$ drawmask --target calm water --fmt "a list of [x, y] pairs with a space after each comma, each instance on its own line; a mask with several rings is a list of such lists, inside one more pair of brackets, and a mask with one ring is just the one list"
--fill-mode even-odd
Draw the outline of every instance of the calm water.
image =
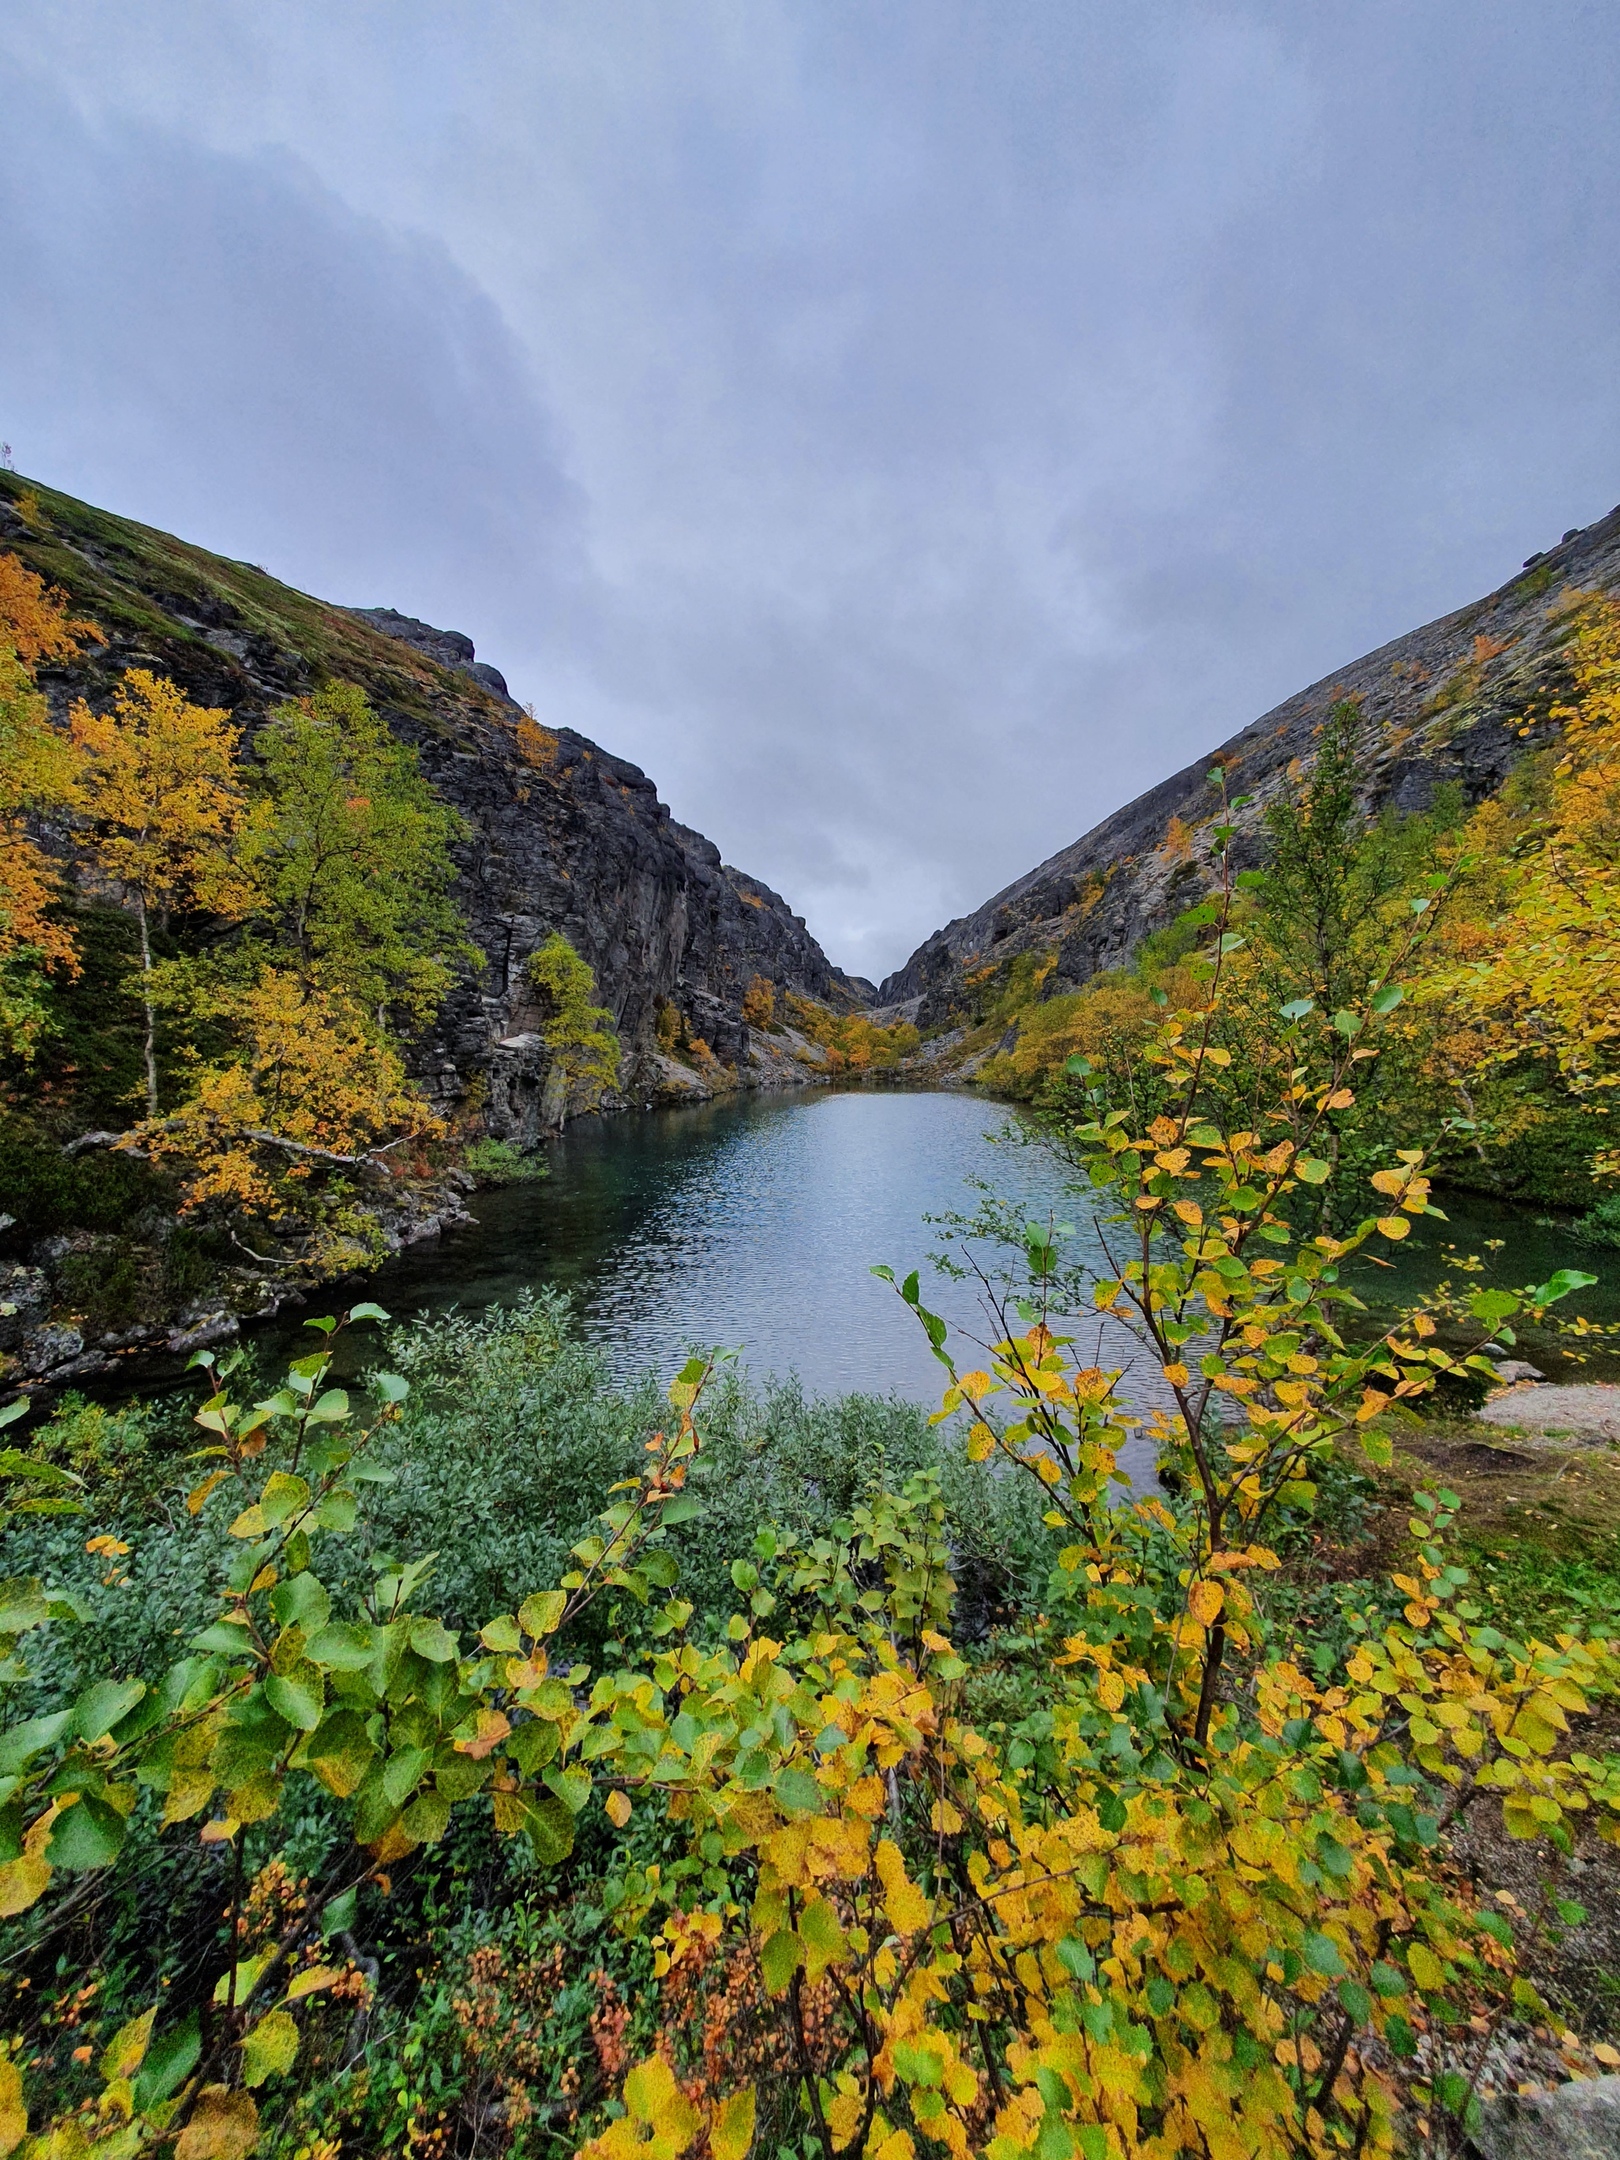
[[[1061, 1203], [1061, 1182], [1044, 1154], [995, 1140], [1007, 1120], [1001, 1109], [955, 1094], [805, 1090], [580, 1122], [547, 1149], [548, 1179], [479, 1193], [469, 1202], [478, 1221], [401, 1256], [368, 1282], [366, 1292], [394, 1314], [485, 1308], [542, 1283], [571, 1293], [584, 1331], [620, 1376], [673, 1372], [693, 1347], [734, 1347], [756, 1375], [797, 1373], [812, 1393], [875, 1391], [934, 1399], [946, 1382], [914, 1318], [869, 1270], [877, 1262], [923, 1273], [926, 1301], [955, 1320], [978, 1322], [976, 1298], [931, 1271], [926, 1257], [941, 1241], [924, 1216], [973, 1206], [968, 1176], [987, 1176], [1043, 1219]], [[279, 1324], [263, 1334], [278, 1342], [298, 1331]]]
[[[548, 1283], [571, 1293], [584, 1330], [622, 1376], [675, 1370], [692, 1346], [736, 1347], [755, 1374], [796, 1372], [811, 1392], [897, 1391], [916, 1399], [937, 1399], [944, 1374], [896, 1294], [868, 1272], [874, 1262], [922, 1272], [926, 1303], [981, 1335], [984, 1330], [973, 1291], [934, 1274], [926, 1258], [941, 1242], [926, 1216], [974, 1206], [968, 1178], [985, 1177], [1033, 1218], [1071, 1224], [1084, 1239], [1086, 1219], [1044, 1151], [998, 1141], [1008, 1121], [1004, 1109], [958, 1093], [806, 1090], [580, 1123], [550, 1147], [548, 1179], [475, 1195], [476, 1222], [402, 1256], [372, 1279], [365, 1291], [397, 1316], [506, 1302], [527, 1287]], [[1586, 1254], [1521, 1210], [1448, 1194], [1449, 1225], [1422, 1223], [1388, 1271], [1364, 1265], [1357, 1287], [1380, 1302], [1422, 1287], [1449, 1269], [1447, 1245], [1480, 1251], [1488, 1238], [1504, 1241], [1491, 1266], [1501, 1280], [1518, 1285], [1570, 1263], [1620, 1278], [1620, 1255]], [[1085, 1324], [1086, 1353], [1132, 1369], [1126, 1386], [1140, 1402], [1154, 1391], [1134, 1342], [1113, 1328], [1093, 1351], [1094, 1315]], [[1582, 1307], [1593, 1318], [1620, 1318], [1620, 1301], [1607, 1281]], [[258, 1334], [272, 1353], [299, 1335], [298, 1319], [288, 1315]], [[1524, 1348], [1551, 1371], [1555, 1349], [1541, 1337]], [[1610, 1359], [1587, 1368], [1592, 1378], [1617, 1368]]]

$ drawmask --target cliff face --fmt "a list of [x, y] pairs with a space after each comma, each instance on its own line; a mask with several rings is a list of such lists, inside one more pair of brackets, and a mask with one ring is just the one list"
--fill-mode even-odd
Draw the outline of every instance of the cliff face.
[[487, 964], [480, 978], [460, 983], [412, 1059], [419, 1078], [442, 1108], [479, 1089], [494, 1132], [529, 1140], [537, 1130], [548, 1062], [537, 1032], [541, 1016], [523, 969], [529, 953], [559, 929], [589, 962], [623, 1040], [625, 1098], [642, 1102], [694, 1091], [691, 1075], [657, 1054], [657, 1008], [667, 1000], [742, 1084], [807, 1077], [780, 1039], [754, 1032], [742, 1018], [741, 1004], [753, 976], [847, 1010], [872, 994], [837, 971], [780, 895], [722, 862], [712, 843], [675, 821], [642, 771], [566, 728], [547, 729], [515, 704], [499, 671], [477, 660], [471, 640], [384, 609], [345, 610], [291, 590], [255, 566], [228, 560], [0, 471], [0, 544], [69, 595], [109, 638], [66, 669], [42, 670], [41, 681], [59, 715], [76, 695], [104, 703], [124, 669], [141, 665], [174, 678], [197, 703], [225, 708], [251, 732], [280, 703], [334, 677], [360, 684], [393, 731], [417, 750], [424, 774], [468, 822], [457, 897]]
[[964, 1012], [972, 977], [1031, 952], [1058, 955], [1044, 994], [1071, 992], [1096, 973], [1125, 964], [1145, 937], [1194, 904], [1207, 885], [1207, 845], [1197, 837], [1218, 799], [1207, 775], [1217, 763], [1226, 769], [1231, 794], [1254, 797], [1235, 817], [1239, 866], [1261, 860], [1259, 821], [1296, 764], [1309, 764], [1317, 731], [1335, 701], [1355, 697], [1366, 723], [1370, 775], [1368, 810], [1426, 808], [1442, 784], [1458, 783], [1470, 802], [1494, 792], [1539, 729], [1534, 725], [1565, 687], [1560, 655], [1570, 631], [1565, 606], [1572, 591], [1620, 592], [1619, 510], [1529, 560], [1516, 578], [1483, 599], [1395, 640], [1313, 684], [1117, 812], [965, 917], [934, 933], [877, 993], [886, 1016], [897, 1009], [926, 1029], [944, 1028]]

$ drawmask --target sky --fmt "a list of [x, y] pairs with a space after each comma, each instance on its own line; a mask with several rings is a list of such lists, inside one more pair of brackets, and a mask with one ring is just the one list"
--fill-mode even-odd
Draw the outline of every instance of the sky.
[[389, 606], [468, 633], [521, 699], [646, 768], [677, 815], [789, 898], [837, 962], [879, 978], [925, 937], [1310, 680], [1502, 582], [1531, 554], [1620, 500], [1620, 11], [1608, 0], [1344, 0], [1337, 7], [1057, 0], [284, 0], [37, 0], [0, 15], [0, 418], [19, 471], [352, 605]]

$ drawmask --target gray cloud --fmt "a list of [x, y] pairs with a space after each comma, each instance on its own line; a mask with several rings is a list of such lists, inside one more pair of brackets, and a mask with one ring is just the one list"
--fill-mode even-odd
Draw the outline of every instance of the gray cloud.
[[0, 33], [12, 69], [0, 163], [0, 422], [26, 469], [344, 598], [384, 601], [468, 629], [526, 697], [646, 765], [677, 810], [801, 907], [836, 958], [879, 974], [925, 934], [1301, 683], [1508, 575], [1521, 556], [1618, 496], [1616, 18], [1573, 0], [1430, 0], [1428, 7], [1154, 6], [773, 3], [452, 8], [437, 0], [250, 11], [213, 0], [54, 0]]

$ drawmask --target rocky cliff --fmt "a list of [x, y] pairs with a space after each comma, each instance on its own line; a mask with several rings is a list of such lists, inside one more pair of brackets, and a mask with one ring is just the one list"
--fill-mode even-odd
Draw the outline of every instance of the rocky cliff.
[[1560, 655], [1570, 633], [1568, 598], [1580, 590], [1620, 593], [1619, 508], [1588, 528], [1571, 531], [1495, 592], [1326, 675], [1112, 815], [971, 913], [933, 934], [879, 990], [880, 1017], [905, 1016], [926, 1029], [944, 1029], [966, 1017], [975, 983], [998, 979], [1022, 953], [1058, 956], [1042, 987], [1046, 996], [1072, 991], [1098, 972], [1125, 964], [1144, 938], [1196, 902], [1207, 884], [1207, 850], [1196, 837], [1216, 805], [1208, 773], [1223, 766], [1231, 794], [1253, 798], [1236, 816], [1240, 865], [1260, 860], [1259, 825], [1267, 804], [1311, 756], [1316, 734], [1334, 702], [1357, 699], [1368, 730], [1369, 810], [1426, 808], [1442, 783], [1457, 783], [1471, 802], [1496, 790], [1565, 685]]
[[[847, 1010], [870, 1000], [873, 986], [844, 977], [777, 893], [724, 863], [712, 843], [674, 820], [644, 772], [565, 727], [551, 728], [515, 704], [499, 671], [477, 659], [471, 640], [383, 608], [348, 610], [294, 591], [251, 564], [233, 562], [0, 470], [0, 544], [70, 596], [108, 637], [71, 666], [40, 675], [58, 713], [77, 695], [102, 703], [125, 668], [142, 665], [174, 678], [197, 703], [226, 708], [251, 732], [276, 705], [332, 677], [357, 683], [469, 826], [457, 896], [487, 967], [458, 985], [430, 1036], [412, 1051], [417, 1075], [442, 1108], [481, 1100], [492, 1132], [526, 1141], [537, 1131], [548, 1063], [523, 962], [558, 929], [590, 963], [623, 1042], [625, 1099], [645, 1102], [726, 1085], [807, 1077], [794, 1046], [750, 1028], [740, 1009], [752, 977]], [[683, 1040], [708, 1045], [686, 1064], [660, 1055], [655, 1029], [666, 1001], [681, 1015]]]

